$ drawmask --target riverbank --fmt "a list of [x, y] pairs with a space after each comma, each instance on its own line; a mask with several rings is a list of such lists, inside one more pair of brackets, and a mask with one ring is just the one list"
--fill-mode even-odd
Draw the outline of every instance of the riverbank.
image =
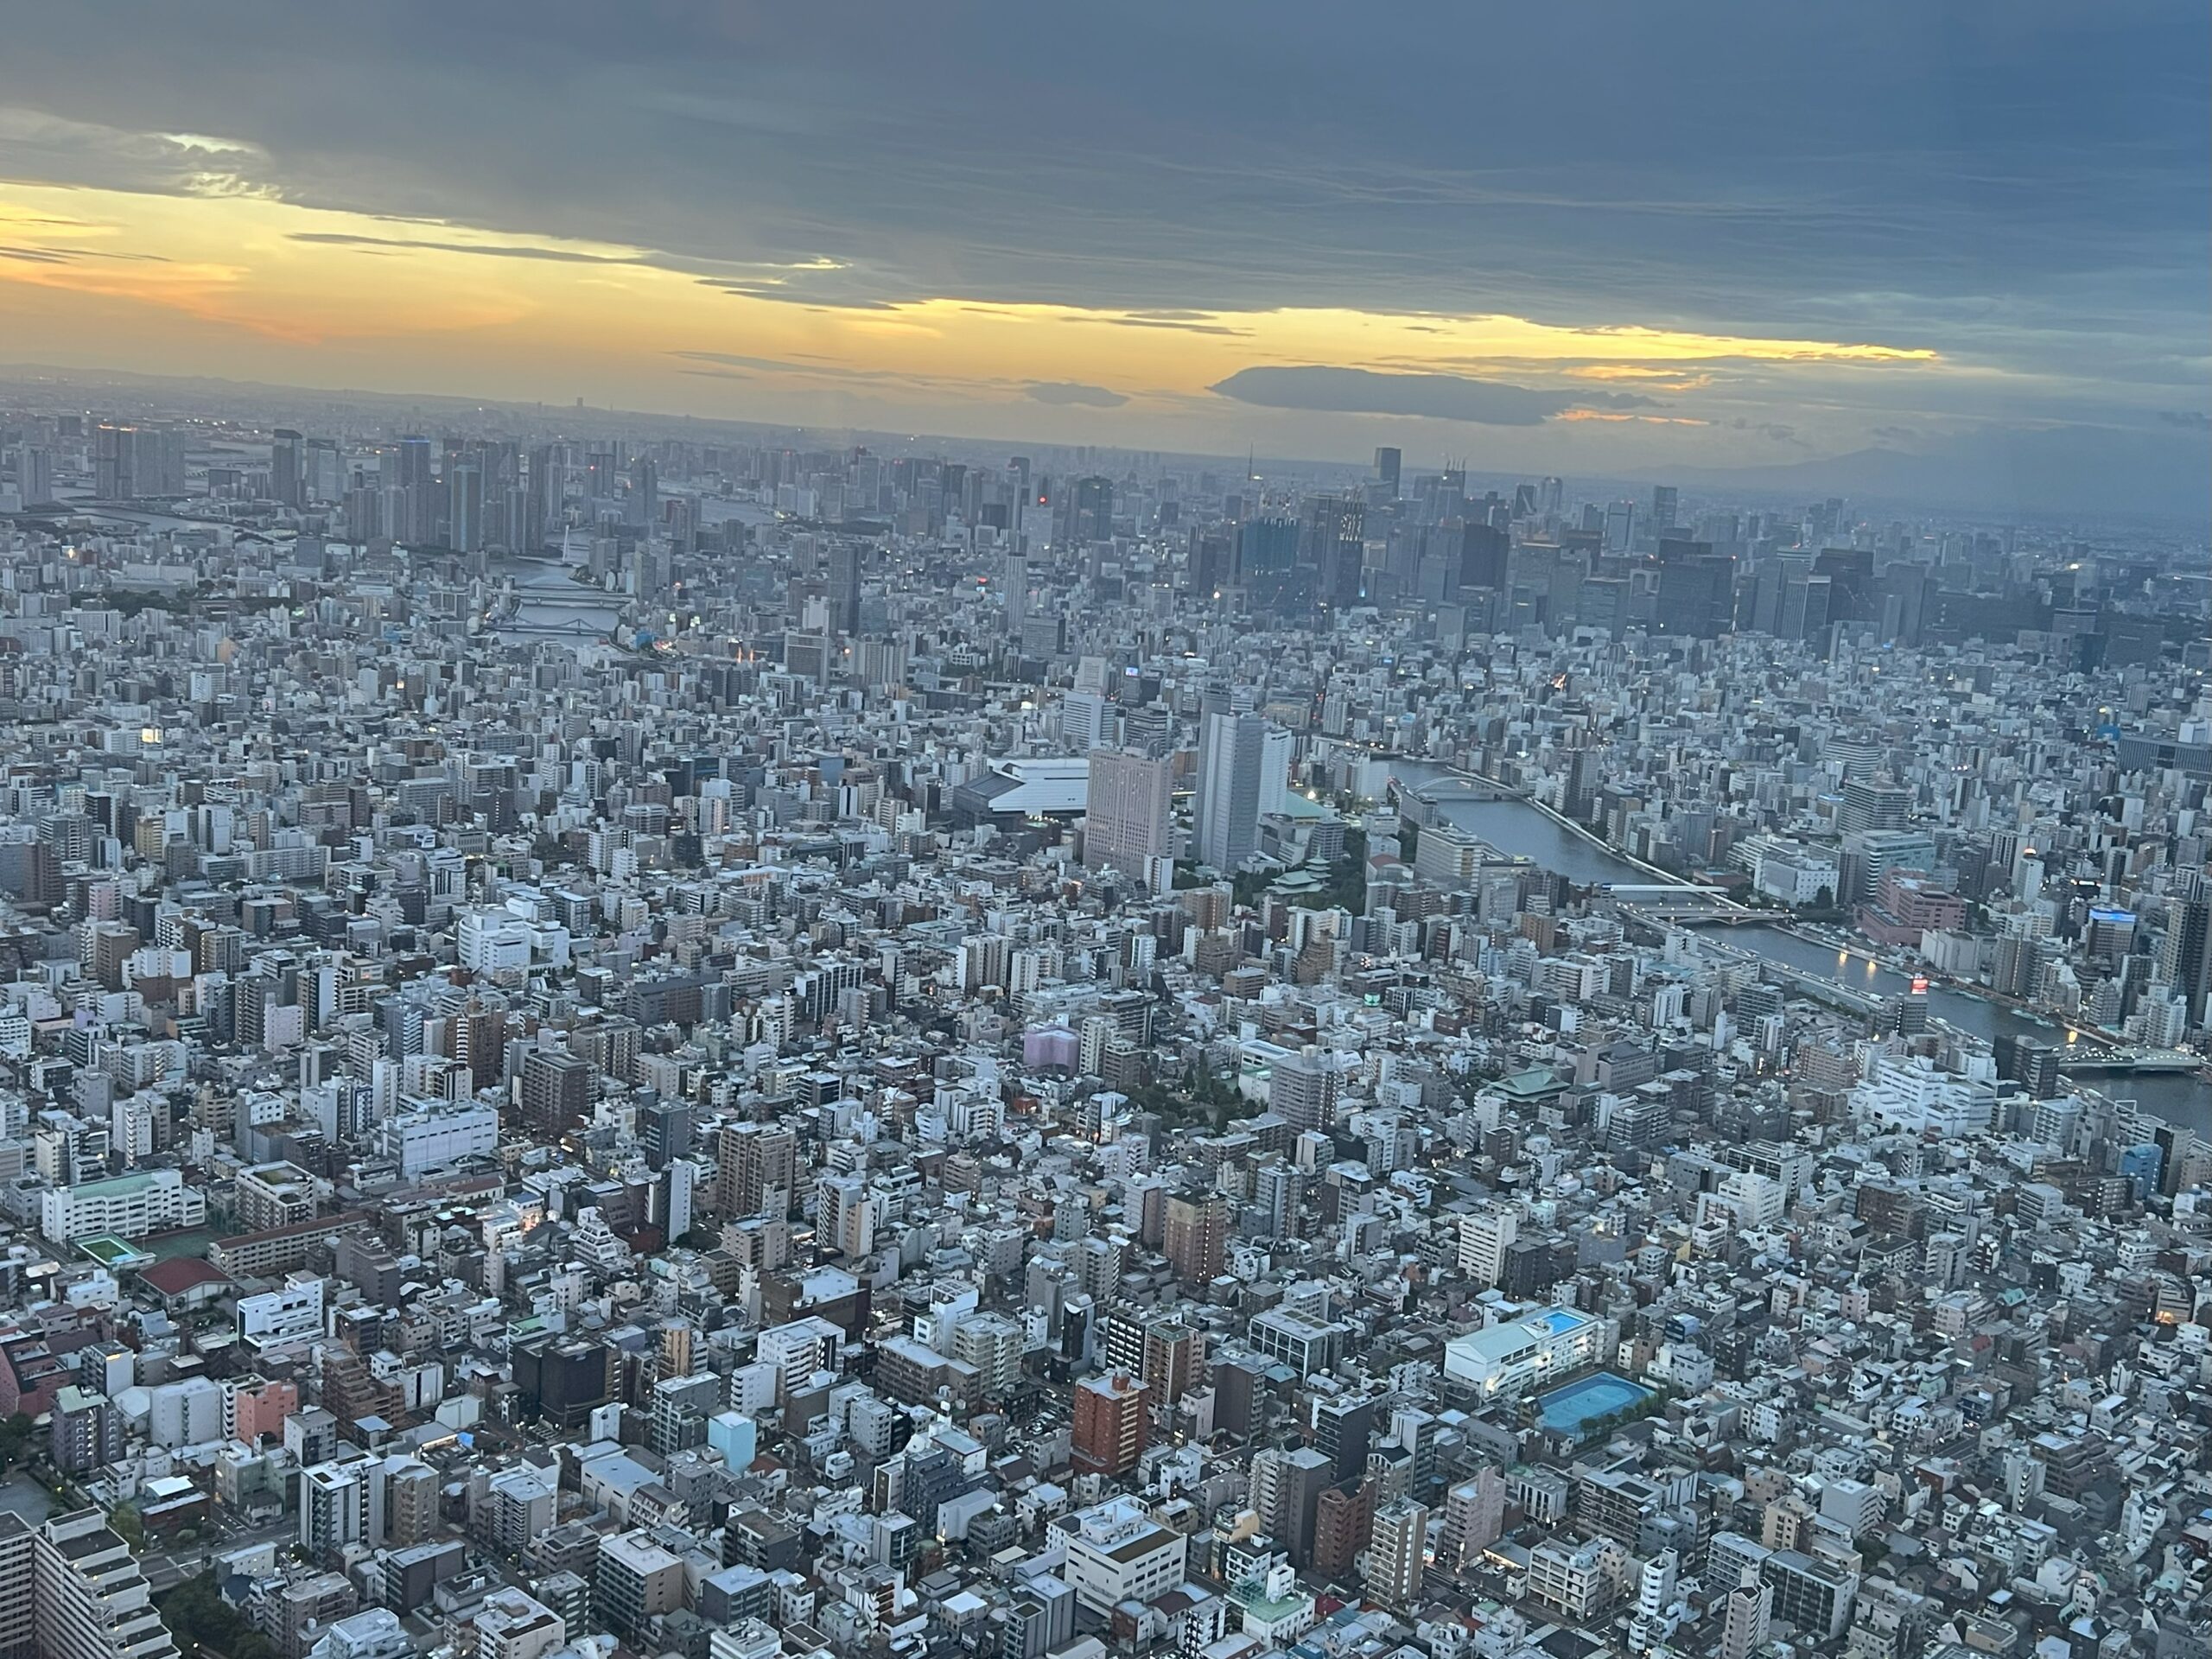
[[1522, 794], [1516, 797], [1563, 830], [1607, 853], [1640, 872], [1655, 876], [1662, 884], [1673, 885], [1681, 882], [1681, 877], [1639, 858], [1616, 846], [1586, 825], [1570, 818], [1546, 803], [1529, 795]]
[[[1750, 925], [1761, 926], [1822, 950], [1834, 950], [1840, 958], [1862, 962], [1872, 969], [1910, 979], [1922, 977], [1957, 995], [2007, 1009], [2026, 1020], [2044, 1021], [2069, 1036], [2122, 1046], [2127, 1040], [2120, 1033], [2073, 1021], [2032, 1005], [1996, 995], [1975, 982], [1964, 981], [1899, 960], [1886, 960], [1870, 950], [1836, 942], [1807, 931], [1784, 911], [1770, 917], [1755, 912]], [[1483, 785], [1539, 813], [1553, 824], [1620, 862], [1669, 885], [1698, 885], [1625, 851], [1586, 825], [1571, 818], [1530, 793], [1490, 777], [1456, 767], [1441, 766], [1445, 774]]]
[[1677, 884], [1681, 878], [1621, 849], [1587, 827], [1568, 817], [1525, 790], [1504, 784], [1501, 779], [1440, 762], [1418, 761], [1411, 763], [1433, 769], [1444, 777], [1461, 780], [1491, 791], [1491, 799], [1514, 802], [1537, 812], [1556, 825], [1605, 854], [1669, 885]]
[[2079, 1040], [2109, 1048], [2132, 1047], [2133, 1040], [2121, 1032], [2069, 1018], [2036, 1004], [1999, 994], [1975, 981], [1969, 981], [1938, 972], [1924, 963], [1907, 957], [1885, 958], [1871, 950], [1811, 934], [1796, 924], [1777, 921], [1768, 924], [1773, 930], [1823, 950], [1834, 950], [1840, 957], [1862, 962], [1879, 969], [1904, 976], [1925, 978], [1930, 984], [2008, 1011], [2024, 1019], [2065, 1033], [2069, 1046]]
[[[1676, 879], [1619, 851], [1587, 830], [1495, 779], [1439, 761], [1409, 760], [1393, 766], [1392, 786], [1405, 794], [1447, 779], [1471, 795], [1440, 804], [1437, 810], [1450, 822], [1511, 855], [1524, 857], [1585, 887]], [[1806, 931], [1786, 915], [1751, 913], [1725, 928], [1698, 929], [1715, 948], [1726, 946], [1867, 999], [1866, 1007], [1907, 992], [1919, 969], [1899, 970], [1866, 950]], [[2042, 1042], [2064, 1041], [2061, 1028], [2041, 1012], [2016, 1007], [1974, 986], [1930, 976], [1928, 996], [1930, 1021], [1987, 1048], [2001, 1035]], [[2094, 1091], [2110, 1098], [2133, 1099], [2144, 1112], [2212, 1135], [2212, 1085], [2201, 1072], [2168, 1072], [2102, 1079]], [[2101, 1045], [2113, 1039], [2071, 1020], [2064, 1027]]]

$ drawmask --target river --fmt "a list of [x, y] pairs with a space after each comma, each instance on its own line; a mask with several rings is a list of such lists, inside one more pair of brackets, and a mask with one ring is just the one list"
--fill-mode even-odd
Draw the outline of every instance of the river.
[[[1607, 849], [1573, 833], [1524, 801], [1503, 798], [1448, 803], [1440, 809], [1446, 819], [1510, 855], [1524, 857], [1580, 885], [1649, 882], [1656, 879]], [[1909, 988], [1906, 976], [1865, 959], [1762, 924], [1708, 929], [1720, 939], [1802, 972], [1820, 975], [1856, 990], [1891, 996]], [[2212, 1087], [2197, 1074], [2084, 1077], [2078, 1084], [2120, 1099], [2133, 1098], [2144, 1110], [2203, 1135], [2212, 1135]], [[1986, 1041], [2004, 1032], [2045, 1042], [2065, 1039], [2063, 1030], [1980, 996], [1936, 984], [1929, 990], [1930, 1014]], [[1449, 768], [1427, 763], [1399, 762], [1393, 773], [1414, 786], [1452, 775]]]
[[498, 631], [505, 635], [569, 635], [579, 642], [602, 639], [615, 630], [629, 597], [574, 582], [566, 564], [550, 561], [512, 558], [494, 562], [493, 575], [512, 575], [518, 601], [514, 613], [496, 624]]

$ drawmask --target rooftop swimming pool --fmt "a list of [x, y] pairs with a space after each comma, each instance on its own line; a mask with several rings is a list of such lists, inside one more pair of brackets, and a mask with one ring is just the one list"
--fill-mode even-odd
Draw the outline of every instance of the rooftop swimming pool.
[[1628, 1410], [1653, 1396], [1655, 1391], [1630, 1380], [1610, 1372], [1599, 1372], [1537, 1397], [1539, 1421], [1544, 1427], [1559, 1432], [1577, 1433], [1588, 1424], [1618, 1412]]

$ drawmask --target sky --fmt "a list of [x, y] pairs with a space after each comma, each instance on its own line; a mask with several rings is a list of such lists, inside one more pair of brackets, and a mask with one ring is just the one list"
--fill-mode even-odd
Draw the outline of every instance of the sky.
[[0, 361], [1014, 438], [1351, 459], [1395, 443], [1414, 464], [1688, 478], [1760, 467], [1809, 479], [1836, 465], [1968, 472], [1987, 490], [2091, 502], [2114, 491], [2193, 511], [2210, 472], [2212, 16], [2202, 4], [1635, 4], [990, 3], [385, 3], [331, 14], [240, 0], [66, 7], [0, 2]]

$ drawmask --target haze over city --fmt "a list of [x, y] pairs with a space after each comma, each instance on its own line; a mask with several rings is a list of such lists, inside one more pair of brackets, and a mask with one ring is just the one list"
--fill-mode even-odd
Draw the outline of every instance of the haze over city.
[[2202, 509], [2207, 422], [2205, 17], [2170, 5], [1964, 7], [1409, 10], [1353, 21], [1329, 5], [963, 9], [936, 25], [880, 28], [874, 7], [652, 6], [623, 16], [555, 3], [518, 30], [503, 8], [373, 7], [327, 42], [283, 6], [103, 6], [97, 52], [71, 8], [21, 8], [0, 70], [0, 360], [337, 387], [604, 405], [770, 421], [1205, 451], [1359, 456], [1378, 443], [1510, 467], [1638, 477], [1782, 467], [1777, 483], [2074, 510], [2117, 493], [2154, 512]]

